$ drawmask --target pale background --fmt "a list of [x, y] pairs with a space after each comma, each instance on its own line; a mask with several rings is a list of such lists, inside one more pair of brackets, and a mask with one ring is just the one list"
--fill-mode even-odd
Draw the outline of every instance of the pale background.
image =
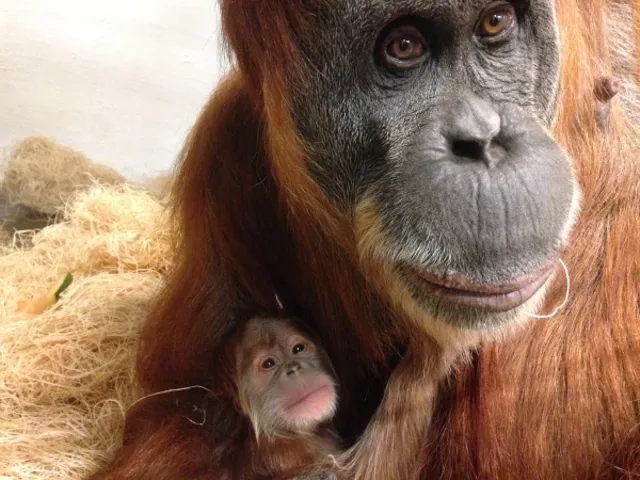
[[215, 0], [0, 0], [0, 147], [4, 148], [26, 136], [43, 135], [81, 151], [94, 160], [110, 165], [129, 178], [141, 178], [165, 171], [171, 167], [185, 136], [211, 91], [228, 65], [221, 51], [218, 7]]

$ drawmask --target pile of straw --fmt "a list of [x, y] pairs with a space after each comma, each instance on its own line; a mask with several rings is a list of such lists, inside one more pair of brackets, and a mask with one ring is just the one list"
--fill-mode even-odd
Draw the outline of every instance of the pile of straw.
[[60, 145], [47, 137], [29, 137], [15, 144], [9, 154], [10, 161], [4, 171], [3, 192], [9, 199], [47, 214], [56, 214], [60, 206], [76, 193], [85, 190], [97, 181], [104, 185], [121, 185], [126, 183], [124, 178], [111, 168], [91, 161], [83, 154], [65, 146]]
[[[138, 331], [150, 302], [162, 284], [162, 276], [171, 265], [170, 226], [161, 201], [149, 191], [107, 178], [106, 186], [93, 176], [94, 181], [79, 188], [65, 183], [62, 192], [42, 191], [44, 211], [61, 211], [58, 222], [37, 232], [17, 232], [15, 237], [28, 236], [31, 242], [13, 242], [0, 247], [0, 479], [83, 479], [110, 458], [120, 439], [125, 411], [137, 395], [132, 368]], [[75, 279], [55, 306], [36, 316], [15, 313], [16, 302], [44, 293], [68, 271]], [[57, 151], [68, 154], [68, 150], [60, 147], [45, 149], [43, 158], [28, 157], [29, 167], [16, 165], [16, 155], [8, 162], [12, 171], [28, 176], [38, 170], [37, 181], [40, 185], [58, 185], [59, 179], [46, 180], [43, 167]], [[11, 173], [4, 180], [28, 187], [27, 203], [34, 208], [39, 208], [34, 180], [23, 180]], [[80, 164], [76, 170], [77, 178], [85, 178]], [[86, 171], [95, 171], [94, 165], [86, 164]], [[55, 206], [54, 198], [66, 200]], [[53, 171], [52, 177], [58, 178], [60, 172]]]

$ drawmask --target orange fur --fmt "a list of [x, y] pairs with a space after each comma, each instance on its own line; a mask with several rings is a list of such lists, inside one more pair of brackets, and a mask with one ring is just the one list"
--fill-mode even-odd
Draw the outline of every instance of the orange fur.
[[[629, 8], [622, 0], [556, 0], [562, 47], [560, 109], [552, 133], [572, 158], [584, 199], [565, 259], [572, 277], [572, 300], [555, 318], [533, 321], [505, 345], [487, 345], [468, 362], [456, 366], [455, 374], [439, 391], [433, 423], [420, 424], [420, 399], [431, 401], [434, 383], [413, 369], [428, 358], [428, 348], [417, 362], [410, 349], [390, 381], [386, 399], [363, 442], [369, 454], [382, 454], [389, 444], [411, 450], [423, 447], [423, 478], [458, 479], [612, 479], [640, 475], [640, 234], [640, 173], [638, 128], [630, 119], [639, 113], [621, 103], [638, 93], [630, 91], [613, 99], [606, 129], [596, 124], [594, 86], [619, 60], [619, 51], [613, 51], [612, 32], [629, 31], [628, 39], [617, 42], [635, 62], [628, 79], [638, 78], [637, 56], [640, 27], [636, 19], [610, 15], [614, 7]], [[214, 362], [239, 307], [274, 308], [276, 290], [286, 306], [308, 308], [324, 333], [322, 340], [335, 364], [341, 385], [356, 385], [373, 372], [384, 380], [396, 365], [389, 351], [417, 340], [406, 314], [390, 299], [377, 296], [378, 275], [366, 276], [368, 257], [358, 258], [356, 237], [321, 194], [302, 164], [307, 147], [295, 133], [287, 99], [287, 74], [305, 76], [304, 63], [297, 55], [292, 33], [305, 28], [303, 7], [292, 2], [222, 1], [222, 17], [226, 35], [236, 53], [239, 66], [217, 89], [195, 126], [182, 155], [174, 191], [174, 207], [179, 229], [177, 268], [146, 323], [138, 361], [139, 376], [146, 393], [198, 383], [211, 387], [214, 399], [224, 395], [226, 380]], [[142, 402], [126, 421], [133, 426], [142, 415], [146, 427], [130, 435], [110, 468], [113, 473], [154, 471], [162, 478], [199, 478], [192, 470], [204, 454], [208, 460], [196, 468], [207, 478], [219, 478], [216, 462], [234, 450], [220, 435], [234, 429], [234, 412], [216, 404], [208, 410], [217, 423], [184, 431], [180, 412], [159, 409], [156, 400]], [[339, 426], [350, 435], [362, 430], [377, 406], [367, 393], [346, 389], [339, 408], [354, 413]], [[374, 478], [390, 479], [409, 474], [410, 466], [393, 462], [372, 464]], [[564, 293], [564, 278], [558, 277], [549, 290], [544, 311], [559, 303]], [[360, 228], [364, 232], [377, 227], [363, 206]], [[409, 416], [412, 429], [397, 429], [396, 416]], [[159, 448], [169, 459], [156, 469]], [[383, 383], [370, 396], [381, 395]]]

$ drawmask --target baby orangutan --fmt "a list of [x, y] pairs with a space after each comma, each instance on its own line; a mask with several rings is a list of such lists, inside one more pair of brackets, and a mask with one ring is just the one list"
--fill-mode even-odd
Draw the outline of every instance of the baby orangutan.
[[255, 445], [252, 449], [250, 478], [256, 478], [262, 475], [276, 479], [289, 479], [301, 474], [319, 471], [331, 461], [329, 455], [338, 452], [339, 442], [331, 421], [336, 412], [337, 405], [336, 378], [328, 356], [322, 347], [291, 318], [265, 316], [251, 318], [235, 340], [236, 375], [235, 379], [240, 409], [250, 422], [255, 436]]

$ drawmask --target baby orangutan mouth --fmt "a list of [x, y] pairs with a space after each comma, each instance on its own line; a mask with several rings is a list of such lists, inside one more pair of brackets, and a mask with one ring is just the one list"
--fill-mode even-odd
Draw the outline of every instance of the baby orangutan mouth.
[[302, 390], [296, 399], [294, 394], [294, 400], [285, 406], [285, 410], [295, 419], [300, 422], [308, 421], [310, 419], [323, 419], [330, 418], [334, 410], [334, 406], [337, 400], [335, 390], [332, 384], [325, 382], [320, 385]]

